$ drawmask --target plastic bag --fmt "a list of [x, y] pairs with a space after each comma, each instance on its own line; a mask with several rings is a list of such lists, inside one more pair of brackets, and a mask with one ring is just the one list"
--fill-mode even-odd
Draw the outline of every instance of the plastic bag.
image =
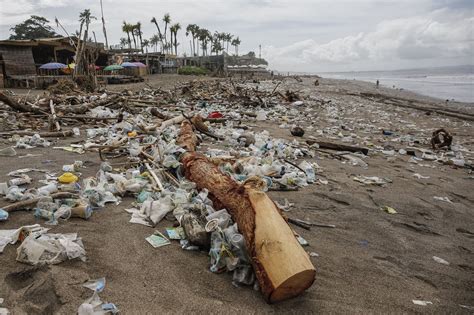
[[77, 236], [77, 233], [61, 234], [47, 234], [42, 234], [38, 237], [31, 235], [26, 238], [17, 250], [17, 261], [27, 263], [32, 265], [43, 264], [57, 264], [68, 259], [80, 258], [82, 261], [86, 261], [86, 253], [81, 238]]

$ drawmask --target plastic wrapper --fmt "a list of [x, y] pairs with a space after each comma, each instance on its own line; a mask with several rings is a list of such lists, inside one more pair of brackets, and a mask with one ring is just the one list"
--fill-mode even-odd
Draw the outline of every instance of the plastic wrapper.
[[86, 258], [86, 253], [81, 238], [77, 236], [77, 233], [61, 234], [41, 234], [38, 238], [31, 235], [26, 238], [17, 250], [17, 261], [27, 263], [32, 265], [43, 264], [57, 264], [69, 259], [73, 259], [78, 258], [85, 262]]

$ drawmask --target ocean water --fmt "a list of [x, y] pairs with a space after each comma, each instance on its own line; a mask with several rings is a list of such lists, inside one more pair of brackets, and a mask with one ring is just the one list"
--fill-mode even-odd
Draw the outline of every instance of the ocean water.
[[375, 83], [378, 78], [380, 85], [384, 87], [394, 88], [400, 88], [421, 94], [445, 100], [453, 100], [463, 102], [474, 102], [474, 65], [433, 68], [386, 71], [339, 72], [320, 73], [322, 77], [338, 79], [346, 79], [351, 80], [353, 79]]

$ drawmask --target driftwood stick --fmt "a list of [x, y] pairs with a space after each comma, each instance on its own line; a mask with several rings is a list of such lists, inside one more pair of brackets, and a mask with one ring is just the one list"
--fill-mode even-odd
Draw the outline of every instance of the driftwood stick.
[[[2, 208], [4, 210], [8, 212], [19, 211], [19, 210], [28, 209], [35, 206], [39, 200], [40, 200], [45, 197], [38, 197], [40, 198], [35, 198], [27, 200], [17, 202], [6, 206]], [[78, 198], [78, 195], [73, 193], [67, 192], [60, 192], [50, 195], [53, 199]]]
[[18, 102], [12, 98], [8, 97], [7, 95], [2, 92], [0, 92], [0, 101], [1, 101], [15, 110], [22, 112], [31, 112], [39, 114], [43, 114], [43, 113], [40, 108], [32, 106], [27, 104], [23, 104]]
[[27, 136], [31, 136], [35, 134], [39, 134], [41, 137], [46, 138], [51, 137], [49, 138], [58, 137], [68, 137], [73, 136], [73, 132], [72, 130], [68, 130], [53, 132], [40, 132], [30, 131], [16, 130], [18, 131], [0, 132], [0, 137], [10, 137], [14, 135]]
[[59, 122], [58, 123], [56, 113], [55, 111], [54, 104], [53, 100], [50, 100], [50, 108], [52, 116], [53, 121], [55, 125], [57, 131], [60, 131], [61, 128]]
[[160, 180], [156, 174], [152, 169], [149, 164], [150, 163], [144, 163], [144, 164], [151, 175], [157, 184], [161, 191], [165, 190]]
[[297, 220], [291, 218], [287, 218], [287, 220], [288, 222], [305, 229], [308, 230], [310, 230], [310, 225], [304, 223]]
[[320, 148], [341, 151], [358, 152], [362, 152], [365, 155], [367, 155], [369, 150], [368, 148], [358, 147], [341, 144], [334, 143], [315, 140], [307, 140], [306, 143], [310, 145], [316, 143], [318, 144]]

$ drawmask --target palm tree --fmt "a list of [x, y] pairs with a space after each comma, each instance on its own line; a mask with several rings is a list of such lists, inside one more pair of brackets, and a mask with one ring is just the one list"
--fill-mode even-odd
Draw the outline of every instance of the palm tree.
[[121, 49], [122, 49], [126, 46], [128, 42], [126, 38], [120, 38], [120, 41], [119, 41]]
[[153, 48], [154, 46], [154, 50], [156, 53], [157, 49], [157, 46], [160, 41], [160, 40], [159, 36], [155, 34], [156, 35], [154, 35], [149, 39], [149, 43]]
[[198, 38], [201, 42], [201, 46], [203, 54], [204, 55], [208, 55], [207, 51], [208, 49], [208, 43], [212, 38], [211, 33], [206, 29], [200, 29], [198, 34], [197, 35]]
[[136, 34], [136, 25], [132, 24], [129, 24], [129, 29], [132, 36], [132, 37], [134, 44], [134, 48], [137, 49], [137, 44], [135, 36]]
[[186, 37], [190, 35], [188, 34], [191, 34], [193, 39], [192, 42], [192, 51], [191, 53], [194, 57], [195, 55], [195, 45], [194, 36], [195, 24], [188, 24], [188, 26], [186, 28], [186, 34], [185, 32]]
[[241, 43], [240, 39], [238, 38], [240, 37], [237, 37], [233, 39], [231, 45], [235, 47], [235, 55], [238, 56], [238, 48]]
[[173, 35], [174, 37], [174, 44], [172, 39], [171, 38], [171, 43], [174, 47], [175, 53], [175, 55], [179, 54], [177, 52], [177, 45], [178, 47], [177, 38], [177, 33], [181, 28], [181, 26], [178, 22], [170, 27], [170, 31], [173, 39]]
[[211, 52], [215, 52], [216, 54], [217, 56], [222, 49], [223, 49], [219, 38], [214, 38], [213, 40]]
[[162, 42], [163, 37], [161, 31], [161, 30], [155, 17], [153, 17], [150, 22], [155, 24], [156, 27], [158, 31], [158, 40], [161, 44], [161, 47], [163, 47], [163, 40]]
[[200, 46], [199, 41], [199, 33], [201, 29], [198, 25], [195, 25], [194, 28], [194, 33], [193, 37], [194, 36], [196, 40], [196, 53], [198, 57], [199, 55], [199, 50]]
[[106, 31], [104, 15], [103, 11], [103, 7], [102, 0], [100, 0], [101, 13], [102, 19], [103, 31], [105, 39], [105, 45], [106, 49], [109, 49], [108, 44], [107, 34]]
[[172, 23], [171, 22], [170, 14], [168, 13], [166, 13], [163, 18], [163, 21], [165, 24], [164, 36], [165, 44], [169, 43], [167, 41], [167, 32], [168, 24]]
[[149, 48], [150, 42], [148, 39], [144, 39], [142, 42], [142, 51], [143, 53], [143, 48], [146, 48], [146, 52], [148, 53], [148, 48], [147, 50], [148, 46]]
[[227, 43], [226, 48], [226, 53], [228, 53], [229, 44], [232, 40], [233, 39], [233, 35], [229, 34], [231, 33], [226, 33], [225, 37], [226, 45]]
[[142, 34], [143, 34], [141, 30], [141, 22], [138, 21], [135, 25], [136, 33], [137, 33], [137, 37], [139, 38], [141, 50], [143, 54], [143, 43]]
[[131, 45], [130, 32], [130, 24], [126, 23], [126, 21], [123, 21], [122, 27], [122, 31], [126, 33], [128, 38], [128, 43], [129, 49], [131, 49]]
[[74, 70], [74, 75], [83, 73], [84, 69], [88, 70], [87, 59], [83, 58], [84, 50], [85, 45], [88, 38], [88, 33], [89, 25], [92, 19], [96, 19], [91, 13], [89, 9], [85, 9], [84, 11], [80, 13], [79, 18], [80, 23], [81, 21], [81, 31], [84, 24], [85, 26], [82, 43], [79, 43], [76, 53], [76, 66]]

